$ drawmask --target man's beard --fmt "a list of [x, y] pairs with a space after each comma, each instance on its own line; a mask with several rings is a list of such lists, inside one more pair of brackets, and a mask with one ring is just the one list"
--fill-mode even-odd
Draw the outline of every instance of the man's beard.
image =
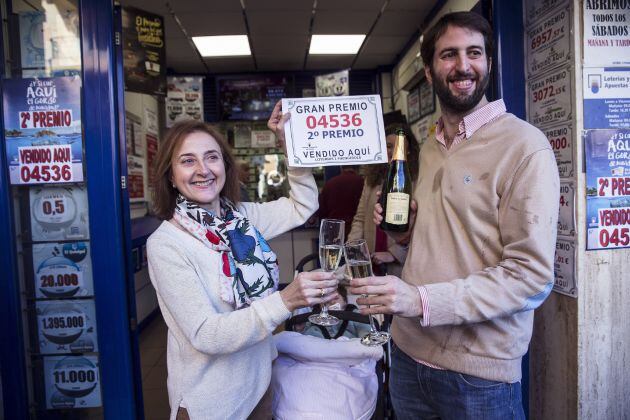
[[[441, 79], [436, 77], [432, 69], [430, 69], [433, 81], [433, 87], [438, 98], [439, 98], [441, 107], [457, 112], [466, 112], [472, 110], [481, 100], [485, 94], [489, 81], [489, 73], [486, 73], [480, 81], [473, 73], [468, 73], [456, 72], [455, 76], [447, 77], [446, 83]], [[462, 79], [474, 79], [476, 86], [472, 94], [461, 96], [457, 96], [452, 93], [447, 83]]]

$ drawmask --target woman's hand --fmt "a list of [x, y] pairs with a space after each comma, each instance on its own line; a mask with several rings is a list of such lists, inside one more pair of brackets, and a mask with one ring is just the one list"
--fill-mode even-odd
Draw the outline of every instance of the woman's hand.
[[337, 292], [338, 280], [334, 272], [303, 272], [298, 274], [292, 282], [279, 292], [284, 303], [288, 310], [292, 312], [296, 309], [304, 307], [309, 307], [317, 304], [328, 303], [340, 297]]
[[282, 114], [281, 101], [278, 101], [275, 106], [269, 119], [267, 123], [267, 127], [275, 134], [277, 141], [277, 146], [281, 148], [286, 156], [287, 155], [285, 135], [284, 132], [284, 124], [288, 121], [290, 117], [290, 113]]

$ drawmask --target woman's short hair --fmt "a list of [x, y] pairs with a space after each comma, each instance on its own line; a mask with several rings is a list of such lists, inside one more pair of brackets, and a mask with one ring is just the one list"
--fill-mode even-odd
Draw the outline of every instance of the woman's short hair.
[[174, 155], [186, 137], [193, 133], [198, 132], [207, 133], [219, 144], [225, 167], [225, 183], [219, 195], [235, 203], [239, 201], [238, 169], [228, 144], [221, 134], [211, 126], [203, 122], [192, 120], [176, 122], [167, 132], [164, 140], [160, 143], [153, 169], [154, 173], [153, 212], [160, 220], [168, 220], [172, 218], [176, 203], [177, 191], [172, 182], [172, 163]]

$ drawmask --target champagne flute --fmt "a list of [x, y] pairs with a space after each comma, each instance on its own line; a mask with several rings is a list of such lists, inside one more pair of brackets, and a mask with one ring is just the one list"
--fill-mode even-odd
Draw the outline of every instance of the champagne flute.
[[[373, 275], [370, 254], [366, 241], [363, 238], [358, 240], [350, 241], [345, 244], [344, 248], [346, 259], [346, 263], [350, 268], [352, 278], [359, 278], [370, 277]], [[377, 330], [375, 326], [373, 316], [369, 314], [370, 328], [370, 332], [361, 339], [362, 344], [368, 346], [375, 346], [382, 345], [388, 342], [391, 335], [387, 332]], [[362, 296], [367, 297], [367, 295]]]
[[[344, 237], [345, 222], [343, 220], [331, 219], [323, 219], [320, 224], [319, 247], [319, 257], [322, 270], [326, 272], [334, 272], [338, 268], [342, 253]], [[329, 314], [327, 305], [321, 304], [321, 313], [311, 315], [308, 320], [315, 324], [323, 326], [332, 326], [340, 323], [339, 319]]]

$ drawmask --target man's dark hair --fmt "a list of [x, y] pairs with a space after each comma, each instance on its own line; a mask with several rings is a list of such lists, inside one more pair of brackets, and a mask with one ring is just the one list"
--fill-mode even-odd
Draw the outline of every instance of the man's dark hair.
[[445, 15], [439, 19], [437, 23], [424, 34], [421, 49], [421, 54], [424, 65], [431, 66], [435, 50], [435, 46], [438, 39], [445, 33], [449, 26], [451, 26], [468, 29], [482, 34], [484, 38], [485, 50], [486, 55], [489, 61], [492, 56], [494, 48], [493, 31], [490, 25], [486, 19], [477, 13], [473, 12], [453, 12]]

